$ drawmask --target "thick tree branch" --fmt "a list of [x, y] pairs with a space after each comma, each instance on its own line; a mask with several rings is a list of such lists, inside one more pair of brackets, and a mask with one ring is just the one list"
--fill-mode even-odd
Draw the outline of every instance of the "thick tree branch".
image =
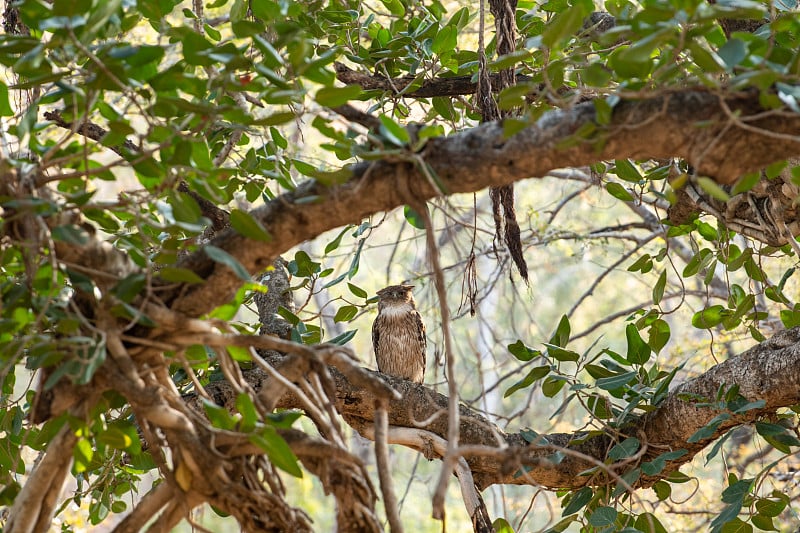
[[[558, 110], [545, 114], [537, 123], [507, 138], [500, 122], [487, 123], [455, 135], [430, 140], [422, 152], [404, 158], [361, 163], [352, 167], [353, 178], [339, 186], [327, 186], [313, 180], [251, 212], [274, 237], [268, 242], [250, 240], [231, 230], [224, 231], [212, 242], [237, 258], [251, 273], [266, 269], [278, 254], [329, 229], [360, 221], [364, 217], [405, 204], [408, 189], [419, 199], [461, 192], [470, 192], [531, 177], [544, 176], [552, 169], [583, 166], [600, 160], [624, 158], [642, 159], [680, 157], [689, 161], [701, 174], [712, 175], [719, 183], [730, 183], [746, 172], [757, 170], [772, 162], [800, 154], [800, 115], [786, 109], [766, 110], [760, 106], [758, 92], [717, 94], [702, 90], [684, 90], [641, 99], [618, 102], [608, 124], [598, 124], [593, 102], [582, 103], [569, 110]], [[197, 317], [229, 299], [242, 282], [232, 271], [199, 251], [183, 260], [180, 266], [192, 269], [208, 282], [201, 286], [181, 286], [164, 291], [162, 297], [175, 310]], [[424, 161], [428, 175], [435, 175], [441, 185], [441, 191], [418, 169]]]
[[[668, 463], [659, 475], [640, 478], [637, 487], [649, 486], [691, 460], [700, 451], [732, 427], [754, 421], [800, 401], [800, 327], [781, 333], [736, 357], [712, 367], [708, 372], [677, 387], [656, 410], [621, 429], [622, 434], [638, 438], [646, 448], [637, 461], [608, 466], [618, 475], [667, 451], [686, 450], [686, 454]], [[564, 434], [548, 434], [544, 431], [538, 444], [529, 444], [521, 434], [505, 432], [465, 406], [461, 406], [459, 447], [461, 454], [467, 461], [478, 487], [482, 489], [494, 484], [533, 484], [551, 488], [572, 489], [591, 484], [606, 484], [609, 478], [601, 473], [592, 477], [580, 474], [602, 462], [614, 441], [606, 435], [587, 438], [586, 433]], [[384, 376], [404, 396], [400, 402], [393, 402], [389, 414], [389, 441], [418, 449], [429, 458], [439, 458], [446, 452], [443, 443], [447, 437], [447, 398], [422, 385]], [[340, 373], [333, 371], [337, 389], [337, 407], [351, 426], [368, 438], [374, 437], [374, 401], [370, 394], [353, 386]], [[764, 407], [735, 414], [717, 427], [712, 436], [695, 443], [687, 443], [688, 438], [724, 411], [718, 408], [697, 405], [714, 401], [720, 388], [728, 389], [738, 385], [740, 394], [748, 401], [765, 400]], [[419, 431], [429, 432], [434, 436], [426, 446], [420, 446]], [[278, 404], [283, 407], [296, 407], [295, 399], [287, 395]], [[552, 460], [556, 451], [566, 452], [560, 462]], [[402, 428], [414, 431], [414, 438], [405, 437]]]
[[9, 533], [37, 533], [47, 531], [51, 524], [54, 516], [61, 491], [72, 463], [72, 450], [78, 439], [74, 432], [66, 422], [56, 437], [52, 440], [44, 457], [35, 468], [19, 494], [15, 499], [9, 514], [9, 518], [4, 530]]

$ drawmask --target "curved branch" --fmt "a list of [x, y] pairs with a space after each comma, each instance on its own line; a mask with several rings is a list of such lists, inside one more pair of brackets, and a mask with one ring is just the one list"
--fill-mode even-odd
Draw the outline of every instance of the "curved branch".
[[[705, 373], [678, 386], [656, 410], [638, 418], [624, 429], [623, 433], [639, 438], [648, 447], [635, 464], [630, 461], [609, 465], [618, 475], [666, 451], [687, 450], [683, 456], [667, 463], [661, 474], [639, 478], [638, 487], [649, 486], [691, 460], [700, 451], [732, 427], [754, 421], [778, 409], [800, 402], [800, 328], [782, 332], [738, 356], [715, 366]], [[615, 443], [609, 435], [589, 436], [585, 432], [548, 434], [543, 433], [539, 444], [529, 444], [520, 433], [507, 433], [489, 422], [479, 414], [461, 405], [459, 449], [472, 471], [477, 486], [482, 489], [494, 484], [528, 484], [553, 488], [573, 489], [590, 484], [608, 483], [605, 476], [588, 477], [580, 474], [597, 465], [582, 456], [605, 462], [607, 450]], [[429, 458], [442, 457], [444, 449], [433, 442], [425, 446], [403, 437], [402, 427], [427, 431], [441, 439], [447, 439], [447, 398], [423, 386], [400, 379], [383, 376], [404, 396], [401, 401], [393, 402], [389, 414], [389, 440], [419, 450]], [[369, 393], [352, 386], [339, 372], [332, 371], [337, 387], [337, 407], [349, 424], [367, 438], [373, 438], [374, 400]], [[765, 400], [764, 407], [733, 414], [707, 438], [695, 443], [686, 442], [691, 436], [725, 410], [697, 404], [715, 399], [721, 387], [729, 388], [738, 385], [740, 394], [748, 401]], [[295, 407], [293, 397], [286, 396], [279, 401], [282, 407]], [[560, 461], [553, 460], [553, 453], [561, 449], [569, 450]]]
[[15, 499], [9, 514], [9, 518], [4, 530], [9, 533], [32, 533], [48, 531], [56, 509], [56, 505], [71, 465], [73, 455], [72, 450], [79, 439], [69, 425], [65, 423], [56, 436], [50, 443], [42, 460], [36, 467]]
[[[263, 271], [278, 254], [327, 230], [361, 221], [364, 217], [406, 204], [408, 188], [419, 201], [443, 194], [470, 192], [548, 173], [555, 168], [583, 166], [600, 160], [626, 158], [640, 159], [680, 157], [688, 160], [701, 174], [711, 175], [721, 183], [731, 183], [743, 174], [800, 153], [800, 115], [785, 109], [763, 110], [756, 91], [721, 95], [702, 90], [683, 90], [639, 100], [625, 100], [617, 104], [608, 125], [597, 123], [593, 102], [586, 102], [571, 109], [548, 112], [536, 123], [508, 138], [500, 122], [491, 122], [451, 136], [429, 140], [422, 153], [351, 166], [352, 177], [345, 184], [328, 186], [318, 181], [307, 182], [250, 213], [273, 235], [269, 242], [250, 240], [230, 229], [217, 236], [211, 243], [227, 251], [251, 272]], [[192, 270], [208, 281], [200, 286], [183, 285], [163, 289], [162, 299], [174, 310], [196, 317], [227, 301], [243, 282], [227, 267], [213, 261], [200, 250], [182, 260], [180, 266]], [[434, 187], [425, 175], [437, 177], [440, 187]], [[424, 163], [427, 172], [421, 174], [416, 166]]]

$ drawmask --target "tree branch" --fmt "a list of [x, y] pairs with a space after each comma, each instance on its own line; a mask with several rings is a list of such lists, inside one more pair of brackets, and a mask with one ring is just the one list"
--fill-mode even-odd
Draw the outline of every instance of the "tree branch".
[[[545, 114], [538, 122], [507, 138], [500, 122], [491, 122], [448, 137], [430, 139], [422, 152], [395, 159], [361, 163], [351, 167], [352, 178], [342, 185], [328, 186], [318, 181], [310, 181], [251, 212], [273, 237], [269, 242], [250, 240], [230, 229], [221, 233], [211, 242], [236, 257], [251, 273], [266, 269], [278, 254], [329, 229], [355, 223], [372, 214], [402, 205], [407, 201], [399, 185], [401, 176], [407, 173], [412, 194], [421, 200], [447, 193], [470, 192], [535, 176], [544, 176], [555, 168], [583, 166], [600, 160], [626, 158], [641, 159], [680, 157], [689, 161], [701, 174], [712, 175], [719, 183], [731, 183], [745, 173], [759, 169], [772, 162], [800, 154], [800, 115], [786, 109], [764, 110], [755, 91], [719, 95], [704, 90], [684, 90], [640, 100], [625, 100], [617, 104], [608, 124], [597, 123], [593, 102], [582, 103], [569, 110], [558, 110]], [[243, 282], [227, 267], [210, 259], [201, 250], [182, 260], [179, 266], [189, 268], [208, 281], [200, 286], [180, 285], [163, 291], [162, 299], [174, 310], [196, 317], [227, 301]], [[428, 175], [436, 176], [442, 189], [433, 186], [416, 166], [424, 162]]]
[[[732, 427], [755, 421], [781, 408], [800, 403], [800, 328], [783, 332], [735, 357], [713, 367], [704, 374], [677, 387], [656, 410], [637, 419], [620, 430], [623, 435], [636, 437], [647, 447], [635, 463], [630, 461], [607, 465], [617, 476], [667, 451], [687, 450], [682, 457], [668, 462], [658, 475], [641, 477], [636, 486], [646, 488], [691, 460], [700, 451]], [[526, 484], [562, 489], [570, 489], [607, 483], [609, 478], [601, 473], [592, 477], [580, 474], [605, 460], [607, 452], [614, 443], [610, 435], [588, 436], [585, 432], [548, 434], [543, 433], [539, 443], [528, 443], [520, 433], [506, 433], [463, 404], [460, 409], [460, 453], [466, 460], [480, 489], [496, 484]], [[417, 449], [430, 459], [443, 457], [447, 435], [447, 398], [426, 387], [401, 379], [384, 376], [404, 398], [391, 404], [388, 441]], [[368, 438], [374, 438], [374, 400], [370, 394], [353, 386], [338, 372], [332, 371], [337, 386], [337, 408], [352, 427]], [[724, 410], [698, 404], [704, 402], [714, 402], [721, 387], [727, 388], [738, 385], [740, 394], [748, 401], [765, 400], [763, 407], [735, 414], [718, 426], [711, 436], [694, 444], [686, 441]], [[419, 444], [420, 429], [437, 436], [425, 445]], [[283, 396], [278, 405], [288, 408], [297, 407], [292, 396]], [[567, 450], [560, 462], [553, 459], [554, 452]], [[411, 439], [402, 428], [408, 428], [416, 435]]]
[[[423, 80], [419, 88], [407, 92], [403, 91], [417, 79], [413, 75], [400, 78], [389, 78], [378, 75], [369, 75], [355, 71], [341, 63], [334, 63], [337, 79], [343, 83], [357, 85], [366, 90], [382, 90], [407, 97], [414, 98], [424, 98], [444, 96], [459, 96], [475, 94], [477, 87], [472, 75], [441, 77], [431, 80]], [[491, 75], [493, 87], [499, 87], [498, 82], [500, 75], [496, 73]], [[518, 75], [518, 82], [529, 81], [528, 77]]]
[[51, 525], [59, 496], [72, 462], [72, 451], [78, 439], [75, 433], [66, 422], [51, 442], [42, 460], [35, 468], [19, 493], [14, 500], [4, 531], [11, 533], [35, 533], [47, 531]]

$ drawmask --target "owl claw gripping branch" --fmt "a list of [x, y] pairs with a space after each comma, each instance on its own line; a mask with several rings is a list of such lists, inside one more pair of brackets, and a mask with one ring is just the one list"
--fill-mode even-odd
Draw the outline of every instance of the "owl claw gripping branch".
[[379, 299], [377, 316], [372, 326], [372, 340], [379, 372], [420, 383], [423, 382], [426, 363], [426, 337], [425, 328], [412, 294], [413, 285], [393, 285], [377, 291]]

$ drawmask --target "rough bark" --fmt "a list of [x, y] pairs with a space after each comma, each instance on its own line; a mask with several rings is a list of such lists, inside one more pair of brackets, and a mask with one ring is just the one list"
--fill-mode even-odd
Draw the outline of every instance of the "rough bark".
[[[600, 160], [624, 158], [641, 159], [681, 157], [690, 162], [700, 174], [713, 176], [719, 183], [731, 183], [745, 173], [758, 170], [775, 161], [800, 154], [800, 115], [784, 109], [764, 110], [755, 91], [722, 95], [702, 90], [684, 90], [640, 100], [618, 102], [608, 124], [597, 124], [593, 102], [582, 103], [569, 110], [549, 112], [533, 125], [507, 138], [500, 122], [487, 123], [449, 137], [430, 140], [420, 154], [409, 154], [408, 158], [361, 163], [352, 167], [352, 178], [342, 185], [328, 186], [316, 181], [308, 182], [251, 212], [274, 237], [270, 242], [251, 241], [231, 230], [224, 231], [211, 242], [237, 258], [251, 272], [261, 272], [282, 252], [329, 229], [359, 222], [362, 218], [412, 201], [507, 184], [521, 179], [544, 176], [553, 169], [586, 165]], [[226, 301], [242, 283], [230, 269], [214, 262], [201, 251], [184, 259], [180, 266], [193, 270], [209, 282], [201, 286], [181, 286], [164, 291], [162, 298], [175, 310], [196, 317]], [[437, 190], [417, 168], [422, 161], [437, 177], [444, 190]]]
[[[707, 373], [677, 386], [655, 411], [626, 425], [617, 440], [632, 436], [638, 438], [647, 448], [638, 461], [608, 466], [619, 475], [667, 451], [686, 450], [686, 455], [668, 463], [660, 475], [640, 478], [637, 487], [649, 486], [691, 460], [700, 451], [732, 427], [767, 417], [778, 409], [800, 403], [800, 327], [780, 333], [736, 357], [712, 367]], [[555, 489], [569, 489], [608, 483], [609, 477], [601, 472], [594, 476], [582, 476], [578, 474], [601, 464], [615, 440], [605, 434], [587, 439], [585, 433], [542, 433], [538, 444], [527, 442], [521, 433], [507, 433], [462, 404], [460, 416], [460, 446], [480, 490], [494, 484], [527, 484]], [[383, 376], [402, 396], [402, 400], [392, 402], [389, 412], [389, 442], [416, 448], [430, 459], [441, 457], [445, 449], [440, 443], [447, 438], [447, 397], [424, 386], [401, 379]], [[374, 402], [372, 395], [353, 385], [341, 374], [331, 370], [336, 384], [337, 409], [351, 426], [368, 438], [373, 438]], [[713, 402], [721, 386], [727, 389], [735, 385], [739, 387], [741, 395], [748, 401], [764, 400], [764, 407], [733, 415], [708, 438], [692, 444], [687, 443], [688, 438], [724, 411], [720, 409], [697, 405], [704, 402]], [[421, 447], [398, 429], [429, 433], [428, 446]], [[296, 398], [286, 394], [279, 402], [279, 406], [288, 408], [299, 407]], [[567, 452], [559, 462], [553, 461], [555, 451]]]

